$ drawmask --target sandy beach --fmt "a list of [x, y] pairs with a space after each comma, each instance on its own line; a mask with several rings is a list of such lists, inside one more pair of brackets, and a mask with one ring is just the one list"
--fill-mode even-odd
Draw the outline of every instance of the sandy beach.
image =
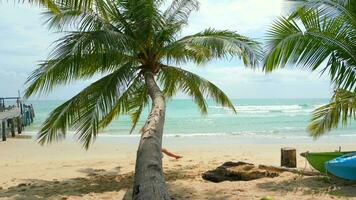
[[[104, 138], [99, 138], [88, 151], [83, 150], [80, 145], [71, 139], [48, 146], [41, 146], [32, 139], [9, 138], [7, 142], [0, 142], [0, 199], [22, 199], [26, 200], [37, 199], [130, 199], [130, 190], [134, 168], [137, 143], [137, 138]], [[274, 165], [278, 166], [280, 161], [280, 148], [287, 146], [295, 147], [298, 153], [305, 151], [333, 151], [341, 144], [329, 143], [314, 145], [309, 143], [299, 144], [234, 144], [233, 139], [221, 139], [221, 145], [217, 138], [209, 138], [214, 144], [205, 141], [198, 142], [207, 138], [188, 138], [166, 137], [165, 142], [165, 147], [183, 156], [180, 160], [169, 159], [166, 155], [163, 160], [166, 177], [172, 196], [176, 199], [260, 199], [265, 196], [270, 196], [276, 199], [356, 199], [356, 184], [334, 180], [329, 181], [321, 177], [303, 176], [286, 172], [275, 178], [266, 178], [250, 181], [242, 181], [215, 183], [203, 180], [201, 176], [203, 172], [213, 169], [227, 161], [243, 161], [258, 164]], [[298, 167], [310, 169], [303, 158], [298, 156]], [[341, 145], [344, 151], [353, 149], [354, 145], [345, 143]]]
[[0, 0], [0, 200], [243, 200], [356, 200], [356, 0], [232, 0], [224, 1], [204, 0], [129, 0], [124, 1], [106, 0], [29, 0], [9, 2]]

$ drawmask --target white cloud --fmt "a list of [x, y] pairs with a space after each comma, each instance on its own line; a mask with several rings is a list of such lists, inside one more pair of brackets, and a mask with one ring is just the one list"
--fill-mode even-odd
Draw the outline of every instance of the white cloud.
[[201, 2], [200, 8], [198, 12], [193, 13], [190, 21], [190, 25], [185, 32], [187, 34], [198, 32], [207, 27], [212, 27], [225, 30], [225, 29], [234, 30], [239, 32], [243, 34], [250, 33], [254, 31], [258, 31], [262, 32], [265, 26], [271, 22], [273, 18], [280, 15], [282, 8], [282, 0], [235, 0], [206, 0]]

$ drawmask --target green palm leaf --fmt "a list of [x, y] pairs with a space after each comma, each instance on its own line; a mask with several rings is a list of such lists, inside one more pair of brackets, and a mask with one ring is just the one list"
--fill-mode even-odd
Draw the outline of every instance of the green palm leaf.
[[135, 91], [135, 92], [131, 97], [129, 102], [128, 103], [129, 115], [130, 113], [132, 123], [132, 127], [130, 131], [130, 135], [133, 132], [141, 116], [143, 110], [147, 105], [149, 101], [147, 87], [141, 80], [141, 83]]
[[207, 114], [207, 104], [206, 99], [211, 98], [217, 103], [222, 106], [230, 108], [234, 112], [236, 112], [235, 108], [233, 104], [224, 92], [220, 90], [217, 86], [205, 79], [195, 74], [180, 68], [164, 65], [158, 79], [163, 86], [163, 92], [165, 96], [169, 98], [175, 95], [177, 91], [181, 91], [192, 97], [197, 104], [200, 109], [202, 114]]
[[121, 114], [127, 114], [131, 115], [132, 127], [130, 133], [132, 133], [136, 126], [138, 122], [142, 112], [144, 108], [148, 103], [147, 87], [138, 75], [129, 85], [125, 91], [118, 98], [116, 102], [112, 107], [111, 111], [108, 113], [106, 115], [99, 123], [99, 128], [103, 129], [111, 123], [113, 119]]
[[252, 66], [256, 66], [261, 55], [258, 43], [248, 38], [231, 31], [220, 31], [212, 29], [206, 29], [205, 31], [193, 35], [187, 36], [168, 45], [161, 50], [160, 54], [166, 59], [174, 61], [178, 63], [192, 61], [198, 64], [204, 63], [213, 59], [226, 58], [229, 56], [235, 56], [240, 57], [243, 61], [245, 65]]
[[50, 115], [44, 123], [39, 133], [38, 138], [39, 142], [42, 144], [54, 141], [63, 138], [67, 132], [68, 128], [73, 127], [79, 139], [85, 148], [88, 148], [90, 144], [96, 136], [100, 127], [99, 124], [103, 127], [101, 123], [100, 123], [113, 108], [116, 103], [118, 98], [121, 96], [122, 90], [125, 91], [128, 84], [133, 78], [136, 70], [131, 67], [131, 63], [128, 63], [116, 71], [100, 79], [89, 86], [78, 94], [55, 109]]
[[199, 2], [195, 0], [174, 0], [164, 13], [163, 15], [167, 22], [169, 23], [173, 23], [186, 24], [188, 19], [191, 12], [198, 9], [199, 7]]
[[355, 51], [352, 47], [354, 42], [350, 40], [349, 33], [349, 28], [344, 26], [344, 23], [342, 19], [334, 19], [323, 22], [320, 21], [318, 12], [307, 10], [299, 10], [299, 15], [304, 26], [300, 28], [297, 21], [281, 18], [273, 24], [268, 33], [267, 40], [267, 54], [264, 66], [265, 71], [271, 71], [277, 68], [295, 64], [301, 66], [309, 67], [313, 70], [317, 69], [324, 61], [328, 59], [333, 52], [337, 53], [340, 58], [345, 61], [351, 59], [352, 62], [356, 63]]
[[341, 118], [345, 126], [348, 113], [354, 112], [353, 111], [352, 95], [356, 88], [356, 75], [355, 71], [356, 65], [356, 2], [345, 0], [293, 0], [296, 5], [295, 10], [287, 17], [282, 17], [274, 22], [268, 32], [266, 49], [267, 55], [264, 62], [264, 70], [268, 72], [272, 71], [278, 68], [295, 65], [305, 67], [311, 70], [319, 70], [321, 74], [326, 73], [330, 74], [331, 82], [337, 90], [333, 98], [331, 103], [321, 107], [314, 111], [313, 117], [309, 129], [313, 136], [317, 137], [337, 126]]
[[[319, 10], [321, 16], [324, 17], [329, 18], [333, 18], [337, 17], [341, 15], [347, 16], [350, 20], [356, 20], [356, 12], [352, 12], [356, 10], [356, 3], [352, 0], [291, 0], [289, 1], [295, 3], [294, 7], [296, 11], [299, 8], [318, 10]], [[290, 16], [291, 17], [297, 17], [298, 19], [298, 13], [294, 11]]]
[[316, 109], [313, 114], [312, 121], [308, 127], [308, 129], [311, 135], [316, 138], [325, 133], [335, 128], [337, 128], [339, 123], [342, 122], [343, 126], [347, 126], [349, 119], [356, 119], [356, 93], [345, 90], [339, 89], [334, 94], [330, 103], [327, 104]]
[[117, 40], [121, 38], [117, 36], [115, 32], [94, 31], [92, 32], [84, 32], [72, 33], [59, 40], [57, 45], [52, 54], [53, 59], [50, 59], [42, 63], [40, 68], [36, 69], [31, 75], [26, 82], [29, 86], [26, 90], [25, 95], [27, 98], [35, 92], [42, 93], [47, 93], [53, 90], [54, 87], [70, 83], [75, 80], [88, 78], [98, 73], [109, 73], [113, 71], [129, 60], [133, 60], [130, 56], [117, 49], [117, 46], [124, 46]]

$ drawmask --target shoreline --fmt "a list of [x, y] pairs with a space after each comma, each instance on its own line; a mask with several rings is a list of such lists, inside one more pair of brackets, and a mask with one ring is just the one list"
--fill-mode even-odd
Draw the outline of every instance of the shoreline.
[[[296, 135], [292, 136], [283, 136], [261, 135], [243, 135], [231, 134], [218, 133], [214, 134], [163, 134], [163, 142], [180, 142], [183, 144], [192, 142], [191, 143], [204, 141], [208, 144], [217, 144], [221, 143], [228, 144], [322, 144], [326, 143], [330, 144], [356, 144], [356, 139], [353, 134], [343, 135], [327, 134], [319, 138], [314, 139], [310, 136], [300, 136]], [[108, 141], [120, 143], [138, 143], [141, 134], [115, 134], [99, 133], [96, 140], [101, 141]], [[69, 132], [66, 136], [65, 140], [76, 141], [76, 137], [74, 132]], [[36, 139], [37, 132], [32, 131], [22, 133], [23, 136], [28, 136]]]

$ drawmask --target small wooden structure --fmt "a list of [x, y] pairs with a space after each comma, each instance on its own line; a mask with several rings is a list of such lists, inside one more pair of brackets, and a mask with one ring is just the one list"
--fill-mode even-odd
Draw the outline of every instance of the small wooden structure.
[[290, 168], [296, 168], [297, 166], [296, 153], [296, 149], [294, 148], [286, 147], [281, 149], [281, 166], [287, 167]]
[[[18, 134], [21, 134], [24, 127], [30, 125], [33, 121], [35, 116], [34, 114], [34, 110], [32, 105], [27, 105], [22, 103], [21, 99], [18, 97], [8, 97], [4, 98], [0, 98], [0, 115], [1, 135], [2, 141], [6, 141], [7, 136], [10, 131], [12, 137], [15, 137], [15, 126], [17, 129]], [[16, 103], [12, 105], [6, 105], [4, 102], [8, 100], [11, 101], [15, 101]]]

